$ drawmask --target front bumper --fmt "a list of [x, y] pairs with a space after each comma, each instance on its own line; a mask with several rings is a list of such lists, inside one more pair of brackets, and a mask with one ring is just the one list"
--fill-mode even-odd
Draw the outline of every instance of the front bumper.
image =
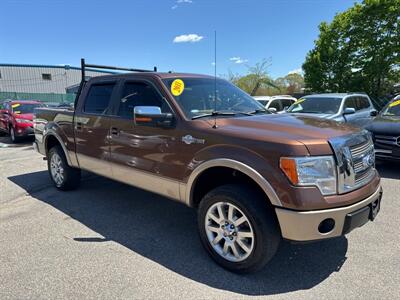
[[30, 136], [34, 136], [34, 131], [32, 126], [28, 126], [24, 127], [20, 126], [17, 126], [15, 129], [15, 135], [21, 137]]
[[[382, 196], [382, 189], [379, 185], [374, 193], [365, 199], [359, 202], [349, 206], [330, 209], [309, 211], [295, 211], [282, 208], [275, 208], [277, 216], [281, 229], [282, 237], [289, 240], [298, 241], [309, 241], [330, 238], [340, 236], [346, 234], [352, 230], [365, 224], [371, 217], [374, 218], [379, 209], [375, 204], [380, 204], [380, 200]], [[334, 225], [330, 231], [321, 230], [321, 222], [330, 219], [327, 224], [332, 224], [333, 219]], [[375, 210], [371, 214], [371, 208], [374, 204]]]

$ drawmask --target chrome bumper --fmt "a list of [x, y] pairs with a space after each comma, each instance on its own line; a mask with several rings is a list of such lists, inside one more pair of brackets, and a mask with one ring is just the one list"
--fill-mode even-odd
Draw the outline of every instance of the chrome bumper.
[[[275, 208], [277, 216], [281, 229], [282, 237], [289, 240], [298, 241], [308, 241], [317, 240], [335, 237], [343, 235], [346, 216], [358, 210], [366, 207], [381, 197], [382, 189], [380, 185], [375, 192], [367, 198], [355, 204], [349, 206], [323, 210], [307, 211], [296, 211], [280, 208]], [[325, 219], [334, 219], [335, 224], [332, 230], [322, 234], [319, 230], [319, 226]]]

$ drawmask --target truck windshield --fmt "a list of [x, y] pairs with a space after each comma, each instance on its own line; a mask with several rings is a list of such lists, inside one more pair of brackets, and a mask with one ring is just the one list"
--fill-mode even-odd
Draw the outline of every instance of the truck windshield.
[[400, 100], [396, 100], [392, 102], [383, 110], [382, 115], [389, 116], [400, 116]]
[[[216, 84], [216, 93], [215, 90], [215, 80], [212, 78], [188, 78], [186, 77], [181, 79], [173, 78], [164, 79], [163, 81], [188, 118], [192, 119], [198, 116], [206, 116], [209, 114], [213, 116], [217, 115], [226, 117], [230, 116], [250, 114], [261, 112], [268, 113], [262, 105], [240, 89], [225, 80], [217, 79]], [[215, 109], [219, 114], [211, 114]], [[214, 100], [216, 94], [216, 104]]]
[[12, 104], [12, 107], [13, 113], [18, 114], [26, 114], [33, 113], [35, 108], [41, 107], [42, 106], [41, 104], [25, 103], [14, 103], [16, 104]]
[[287, 112], [296, 113], [305, 113], [326, 114], [333, 114], [337, 113], [340, 107], [341, 102], [342, 98], [314, 97], [308, 97], [300, 99], [290, 106]]

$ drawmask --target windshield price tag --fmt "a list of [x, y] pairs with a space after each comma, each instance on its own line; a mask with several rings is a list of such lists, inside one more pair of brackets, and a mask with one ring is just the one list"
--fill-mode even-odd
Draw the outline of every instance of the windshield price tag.
[[395, 101], [389, 105], [389, 107], [393, 107], [399, 105], [400, 105], [400, 100], [396, 100], [398, 101]]
[[13, 108], [19, 107], [21, 105], [17, 103], [18, 104], [13, 104], [12, 107]]
[[180, 79], [176, 79], [172, 82], [171, 87], [171, 91], [174, 96], [179, 96], [183, 93], [184, 89], [185, 86], [183, 81]]
[[299, 104], [305, 101], [307, 99], [301, 99], [297, 100], [294, 104], [294, 105]]

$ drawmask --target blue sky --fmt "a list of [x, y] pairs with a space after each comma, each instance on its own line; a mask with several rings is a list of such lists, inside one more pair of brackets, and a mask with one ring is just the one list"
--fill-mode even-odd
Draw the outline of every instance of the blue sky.
[[246, 65], [253, 65], [264, 58], [271, 59], [270, 75], [275, 78], [286, 74], [301, 67], [307, 52], [313, 47], [313, 43], [318, 35], [318, 24], [322, 21], [331, 21], [335, 14], [345, 10], [354, 4], [354, 0], [170, 0], [115, 0], [111, 1], [99, 0], [0, 0], [0, 63], [62, 64], [79, 65], [80, 57], [85, 57], [89, 63], [151, 68], [155, 65], [162, 71], [177, 71], [212, 74], [214, 57], [214, 30], [217, 30], [217, 73], [221, 75], [230, 72], [244, 74], [247, 70]]

